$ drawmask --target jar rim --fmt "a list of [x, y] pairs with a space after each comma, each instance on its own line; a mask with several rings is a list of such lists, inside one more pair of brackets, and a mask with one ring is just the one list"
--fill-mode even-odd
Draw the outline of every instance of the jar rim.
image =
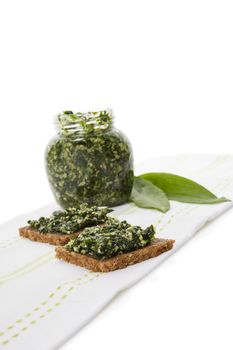
[[114, 117], [112, 109], [108, 108], [108, 109], [86, 112], [77, 112], [75, 113], [71, 111], [65, 111], [58, 114], [55, 118], [55, 124], [56, 128], [61, 135], [64, 136], [81, 135], [88, 134], [100, 131], [104, 131], [109, 129], [112, 126]]

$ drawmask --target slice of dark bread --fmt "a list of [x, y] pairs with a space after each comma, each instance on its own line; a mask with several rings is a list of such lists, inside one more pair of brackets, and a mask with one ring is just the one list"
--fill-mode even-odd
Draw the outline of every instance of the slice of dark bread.
[[173, 248], [174, 240], [164, 239], [155, 239], [152, 243], [143, 248], [133, 251], [129, 253], [118, 255], [109, 259], [101, 260], [96, 259], [89, 256], [67, 250], [65, 247], [58, 247], [55, 249], [57, 258], [65, 261], [88, 269], [95, 272], [108, 272], [124, 268], [130, 265], [138, 263], [157, 256]]
[[69, 242], [69, 240], [78, 236], [82, 231], [82, 230], [79, 231], [72, 234], [52, 233], [42, 233], [33, 229], [29, 226], [19, 228], [19, 233], [22, 237], [30, 239], [30, 240], [39, 242], [44, 243], [49, 243], [49, 244], [62, 246]]

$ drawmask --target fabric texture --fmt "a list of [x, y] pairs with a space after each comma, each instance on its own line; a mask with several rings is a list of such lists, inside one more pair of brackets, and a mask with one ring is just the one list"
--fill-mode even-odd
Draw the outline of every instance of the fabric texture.
[[[214, 219], [232, 207], [233, 203], [229, 202], [213, 205], [203, 205], [180, 203], [172, 201], [170, 210], [164, 214], [155, 210], [137, 208], [132, 202], [115, 208], [114, 212], [109, 214], [123, 220], [145, 227], [153, 223], [156, 227], [157, 237], [175, 239], [176, 242], [172, 250], [157, 257], [128, 268], [108, 273], [94, 273], [79, 267], [55, 259], [53, 246], [34, 242], [19, 237], [18, 228], [25, 225], [27, 220], [50, 214], [59, 207], [54, 203], [10, 220], [0, 226], [0, 348], [14, 350], [42, 350], [56, 349], [74, 335], [98, 313], [119, 292], [131, 286], [144, 277], [177, 250], [187, 241], [192, 238], [199, 229], [208, 222]], [[202, 184], [217, 195], [233, 199], [233, 155], [213, 155], [201, 156], [181, 155], [170, 157], [159, 157], [144, 162], [136, 168], [136, 174], [152, 171], [170, 172], [190, 178]]]

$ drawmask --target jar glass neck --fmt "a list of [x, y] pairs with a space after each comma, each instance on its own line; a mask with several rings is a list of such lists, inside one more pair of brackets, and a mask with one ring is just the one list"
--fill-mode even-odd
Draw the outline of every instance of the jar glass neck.
[[81, 113], [81, 112], [74, 113], [71, 111], [66, 111], [57, 115], [55, 122], [57, 128], [60, 135], [64, 137], [72, 137], [70, 138], [77, 137], [87, 135], [92, 135], [96, 133], [101, 133], [107, 131], [112, 128], [113, 122], [113, 114], [111, 109], [101, 110], [101, 111]]

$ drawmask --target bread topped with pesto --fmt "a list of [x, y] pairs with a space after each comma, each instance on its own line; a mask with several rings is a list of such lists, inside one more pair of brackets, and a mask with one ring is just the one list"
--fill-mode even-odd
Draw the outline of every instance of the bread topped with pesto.
[[85, 228], [78, 237], [72, 239], [63, 247], [56, 247], [56, 257], [58, 258], [96, 272], [107, 272], [123, 268], [159, 255], [166, 251], [172, 249], [174, 240], [159, 239], [155, 238], [155, 231], [152, 225], [143, 230], [140, 226], [133, 226], [125, 221], [120, 221], [114, 218], [110, 218], [106, 221], [104, 226], [100, 226]]
[[78, 208], [69, 208], [64, 211], [55, 211], [51, 216], [47, 217], [42, 217], [37, 220], [28, 220], [28, 226], [20, 228], [19, 231], [20, 236], [27, 238], [33, 241], [36, 241], [44, 243], [49, 243], [55, 245], [63, 245], [67, 243], [72, 238], [77, 237], [84, 228], [99, 225], [103, 225], [108, 219], [107, 214], [113, 210], [106, 207], [100, 207], [94, 206], [90, 207], [85, 204], [81, 204]]

